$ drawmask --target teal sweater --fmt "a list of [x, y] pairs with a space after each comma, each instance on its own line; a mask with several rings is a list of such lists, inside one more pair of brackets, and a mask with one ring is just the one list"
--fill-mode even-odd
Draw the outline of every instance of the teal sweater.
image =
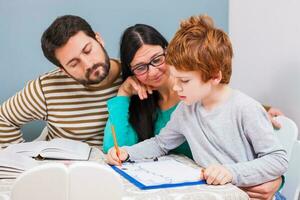
[[[114, 146], [113, 139], [111, 131], [111, 125], [114, 125], [115, 130], [118, 143], [119, 146], [130, 146], [138, 143], [138, 137], [136, 132], [133, 128], [129, 122], [129, 110], [130, 98], [125, 96], [116, 96], [108, 101], [107, 104], [109, 115], [108, 121], [107, 121], [104, 133], [104, 137], [103, 150], [106, 154], [110, 148]], [[160, 130], [164, 127], [170, 119], [170, 117], [174, 110], [176, 109], [177, 105], [176, 105], [171, 108], [167, 110], [162, 110], [158, 113], [158, 117], [155, 123], [155, 128], [154, 133], [155, 135], [159, 134]], [[174, 150], [172, 152], [174, 153], [183, 154], [191, 158], [192, 156], [190, 149], [186, 141], [184, 143]]]

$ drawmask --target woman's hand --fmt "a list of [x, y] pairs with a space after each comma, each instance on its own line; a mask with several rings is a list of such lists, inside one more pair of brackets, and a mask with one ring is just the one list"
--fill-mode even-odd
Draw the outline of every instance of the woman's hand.
[[133, 95], [138, 95], [141, 100], [148, 98], [148, 93], [151, 94], [153, 89], [149, 86], [143, 84], [139, 81], [133, 76], [129, 76], [120, 87], [118, 91], [117, 97], [118, 96], [127, 96], [131, 97]]

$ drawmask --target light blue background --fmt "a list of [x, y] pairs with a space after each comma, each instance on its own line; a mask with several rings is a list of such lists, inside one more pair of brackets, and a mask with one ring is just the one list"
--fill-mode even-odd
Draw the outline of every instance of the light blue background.
[[[68, 14], [78, 15], [86, 19], [91, 25], [93, 29], [101, 34], [105, 42], [105, 46], [110, 56], [111, 57], [119, 58], [119, 49], [118, 51], [120, 36], [126, 27], [139, 23], [145, 23], [153, 26], [159, 30], [169, 41], [177, 29], [181, 20], [193, 15], [201, 14], [205, 13], [213, 17], [217, 25], [226, 31], [228, 30], [228, 0], [147, 0], [109, 0], [105, 1], [99, 0], [88, 0], [86, 1], [72, 0], [0, 0], [0, 78], [1, 82], [0, 89], [0, 104], [23, 88], [28, 81], [36, 78], [41, 74], [51, 70], [54, 66], [44, 58], [40, 46], [40, 39], [43, 32], [57, 16]], [[44, 124], [40, 123], [31, 123], [23, 127], [25, 138], [30, 140], [39, 134]]]

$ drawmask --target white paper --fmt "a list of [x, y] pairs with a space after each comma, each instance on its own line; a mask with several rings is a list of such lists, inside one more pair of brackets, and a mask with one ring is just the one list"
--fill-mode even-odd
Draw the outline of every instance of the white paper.
[[200, 168], [196, 168], [196, 169], [192, 167], [175, 160], [158, 160], [160, 161], [147, 162], [127, 163], [123, 163], [122, 166], [117, 167], [122, 170], [141, 183], [147, 186], [155, 185], [180, 183], [200, 181]]

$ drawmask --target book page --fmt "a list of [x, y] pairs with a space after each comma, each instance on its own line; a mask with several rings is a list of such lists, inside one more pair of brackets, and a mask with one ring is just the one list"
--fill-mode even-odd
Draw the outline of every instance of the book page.
[[39, 165], [37, 161], [27, 156], [25, 156], [15, 153], [4, 150], [0, 152], [0, 179], [3, 178], [15, 178], [22, 172], [31, 168]]
[[88, 144], [78, 141], [68, 139], [60, 138], [56, 138], [48, 142], [44, 147], [42, 151], [41, 149], [40, 155], [45, 158], [61, 159], [80, 160], [88, 160], [91, 148]]
[[12, 152], [24, 155], [25, 156], [34, 157], [38, 156], [39, 152], [43, 149], [43, 146], [48, 142], [44, 141], [36, 141], [32, 142], [29, 142], [14, 144], [9, 145], [5, 150], [6, 151]]
[[175, 160], [161, 160], [157, 161], [149, 162], [125, 163], [121, 165], [123, 166], [118, 166], [119, 170], [120, 169], [141, 183], [147, 186], [166, 184], [171, 184], [189, 182], [200, 181], [200, 168], [196, 169], [180, 162]]
[[50, 159], [54, 159], [77, 160], [88, 160], [90, 151], [91, 149], [89, 145], [85, 143], [78, 141], [68, 139], [60, 138], [56, 138], [50, 141], [37, 141], [15, 144], [10, 145], [5, 149], [8, 151], [30, 157], [35, 157], [40, 156], [44, 158]]

